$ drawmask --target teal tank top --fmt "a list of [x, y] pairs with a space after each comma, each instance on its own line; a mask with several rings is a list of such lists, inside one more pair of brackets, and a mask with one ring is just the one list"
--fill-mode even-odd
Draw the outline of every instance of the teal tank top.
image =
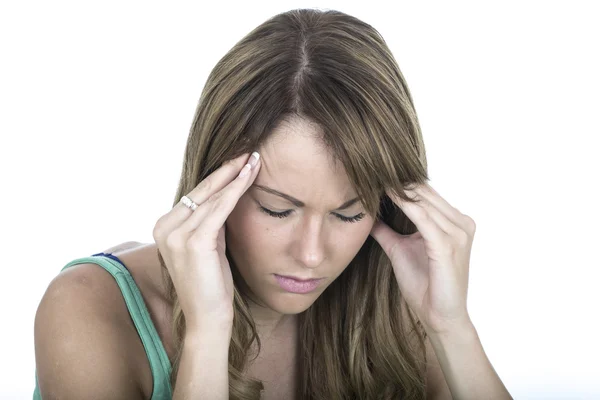
[[[153, 389], [151, 400], [172, 400], [172, 388], [170, 382], [172, 366], [145, 304], [139, 289], [125, 265], [115, 256], [111, 254], [99, 253], [91, 256], [76, 259], [68, 263], [61, 271], [74, 265], [86, 263], [94, 263], [102, 267], [114, 277], [122, 293], [129, 312], [144, 346], [150, 364], [153, 380]], [[33, 400], [42, 400], [39, 389], [36, 370]]]

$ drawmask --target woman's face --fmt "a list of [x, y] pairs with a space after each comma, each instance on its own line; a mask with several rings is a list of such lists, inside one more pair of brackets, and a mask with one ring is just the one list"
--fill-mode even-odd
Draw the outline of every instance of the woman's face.
[[[279, 126], [264, 146], [259, 149], [262, 165], [255, 182], [240, 199], [226, 222], [227, 245], [234, 262], [248, 287], [253, 301], [262, 306], [281, 314], [297, 314], [307, 309], [329, 285], [340, 275], [357, 253], [367, 238], [374, 223], [373, 217], [367, 213], [359, 201], [343, 206], [357, 197], [342, 167], [334, 163], [317, 136], [318, 128], [304, 120], [294, 119]], [[274, 274], [303, 278], [324, 278], [312, 292], [302, 294], [290, 292], [280, 287]]]

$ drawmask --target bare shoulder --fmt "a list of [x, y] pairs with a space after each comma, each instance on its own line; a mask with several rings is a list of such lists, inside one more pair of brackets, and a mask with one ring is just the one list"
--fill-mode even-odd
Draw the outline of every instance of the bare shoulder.
[[132, 399], [145, 398], [139, 376], [139, 342], [130, 327], [123, 297], [113, 277], [97, 264], [79, 264], [62, 271], [49, 285], [38, 307], [35, 318], [34, 332], [36, 367], [40, 391], [44, 399], [73, 399], [77, 398], [96, 399]]

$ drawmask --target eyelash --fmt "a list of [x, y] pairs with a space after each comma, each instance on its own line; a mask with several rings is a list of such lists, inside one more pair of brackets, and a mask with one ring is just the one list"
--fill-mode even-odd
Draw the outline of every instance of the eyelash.
[[[290, 215], [293, 210], [289, 210], [282, 212], [275, 212], [271, 210], [265, 208], [259, 205], [260, 210], [269, 215], [273, 217], [280, 218], [284, 218]], [[352, 217], [347, 217], [335, 214], [337, 218], [344, 222], [351, 223], [357, 222], [361, 220], [365, 216], [364, 212]]]

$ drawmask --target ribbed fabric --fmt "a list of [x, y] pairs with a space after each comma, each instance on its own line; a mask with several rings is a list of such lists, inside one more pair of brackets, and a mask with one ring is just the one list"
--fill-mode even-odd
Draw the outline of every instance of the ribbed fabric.
[[[172, 389], [169, 378], [172, 368], [166, 352], [150, 316], [139, 289], [125, 265], [115, 256], [111, 254], [98, 253], [88, 257], [78, 258], [68, 263], [61, 271], [78, 264], [93, 263], [102, 267], [114, 277], [122, 293], [129, 312], [144, 346], [151, 368], [153, 380], [153, 389], [151, 400], [172, 400]], [[35, 380], [36, 384], [32, 400], [41, 400], [36, 372]]]

